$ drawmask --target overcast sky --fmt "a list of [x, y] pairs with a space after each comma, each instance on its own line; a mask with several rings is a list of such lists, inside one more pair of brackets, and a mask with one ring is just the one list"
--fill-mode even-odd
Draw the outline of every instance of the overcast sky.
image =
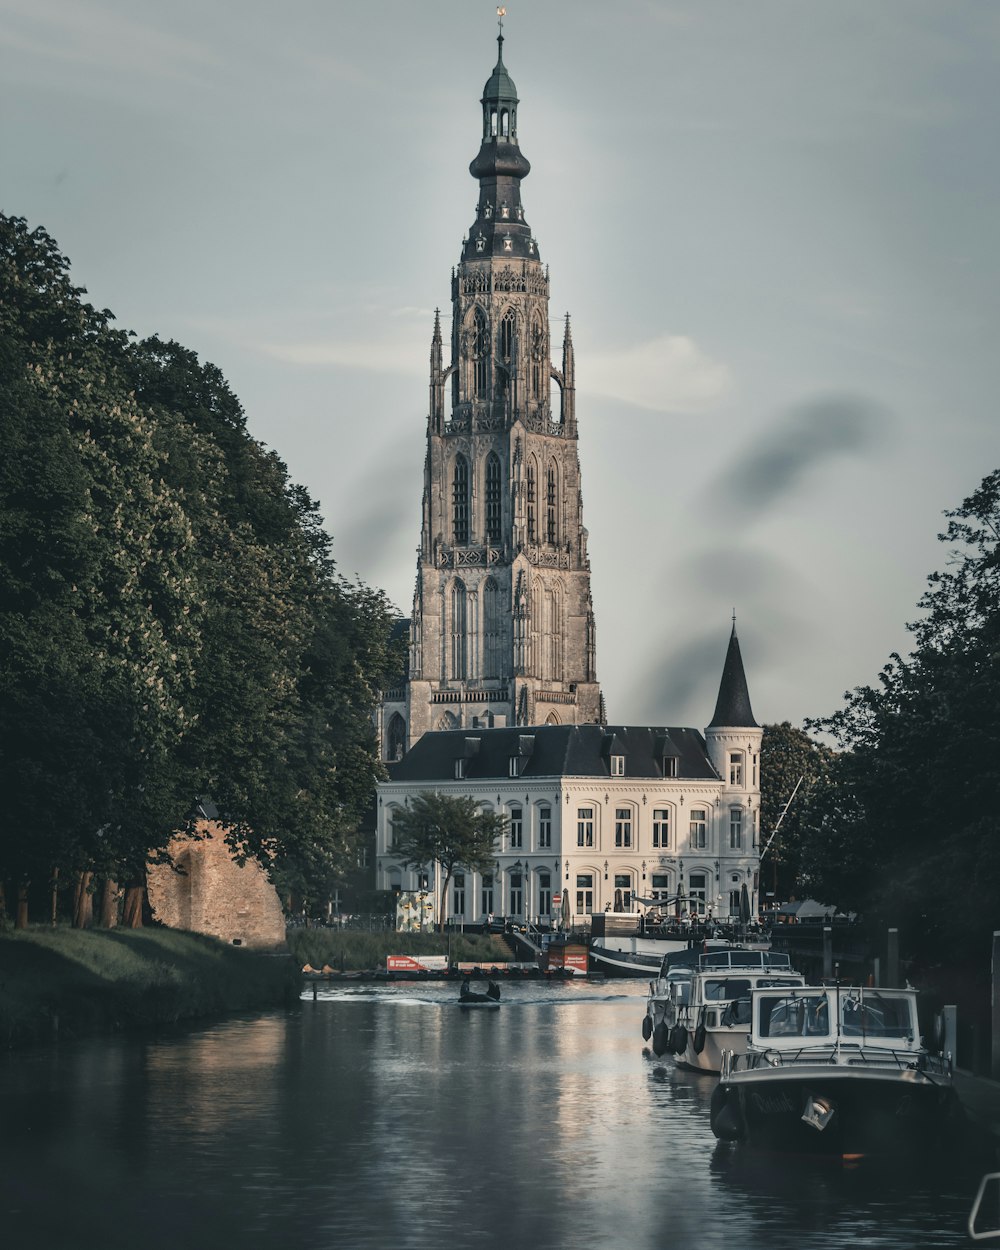
[[[552, 321], [571, 312], [577, 356], [580, 451], [598, 633], [598, 669], [612, 722], [705, 725], [711, 717], [734, 607], [756, 718], [762, 722], [827, 714], [901, 649], [928, 573], [944, 563], [943, 516], [999, 464], [996, 397], [1000, 391], [1000, 4], [978, 0], [510, 0], [504, 58], [519, 91], [519, 142], [533, 169], [523, 188], [525, 211], [551, 275]], [[450, 277], [478, 197], [467, 166], [479, 147], [481, 91], [496, 59], [496, 5], [475, 0], [170, 0], [0, 0], [0, 210], [46, 228], [72, 262], [74, 279], [125, 328], [176, 339], [220, 367], [245, 407], [251, 433], [277, 451], [319, 502], [341, 570], [380, 588], [409, 613], [419, 532], [429, 346], [435, 306], [450, 316]]]

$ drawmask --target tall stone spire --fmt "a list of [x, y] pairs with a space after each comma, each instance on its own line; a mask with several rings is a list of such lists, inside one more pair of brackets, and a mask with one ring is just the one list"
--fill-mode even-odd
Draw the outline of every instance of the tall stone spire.
[[436, 314], [430, 354], [430, 390], [420, 548], [410, 633], [410, 664], [406, 686], [383, 703], [381, 731], [387, 755], [401, 736], [410, 745], [426, 730], [482, 724], [594, 723], [604, 715], [596, 672], [596, 639], [577, 447], [573, 345], [567, 317], [560, 370], [552, 363], [549, 318], [549, 280], [522, 205], [521, 184], [531, 168], [518, 143], [518, 92], [504, 62], [501, 28], [497, 61], [482, 91], [480, 147], [469, 168], [479, 188], [475, 217], [452, 275], [451, 363], [445, 365], [440, 319]]

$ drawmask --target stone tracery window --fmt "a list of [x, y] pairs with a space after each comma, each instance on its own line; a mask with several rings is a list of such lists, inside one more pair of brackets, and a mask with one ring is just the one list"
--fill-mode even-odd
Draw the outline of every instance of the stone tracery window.
[[451, 675], [453, 679], [462, 680], [467, 676], [467, 595], [464, 583], [460, 580], [456, 579], [452, 586], [451, 601], [451, 650], [452, 656]]
[[558, 511], [557, 470], [553, 461], [547, 470], [546, 483], [546, 543], [555, 544], [558, 540]]
[[537, 470], [535, 461], [533, 457], [529, 457], [526, 467], [526, 509], [527, 541], [533, 543], [537, 541]]
[[484, 583], [483, 594], [484, 639], [483, 674], [486, 678], [501, 677], [501, 627], [500, 590], [495, 580], [491, 577]]
[[502, 496], [501, 467], [499, 457], [492, 451], [486, 460], [486, 488], [485, 493], [486, 515], [486, 543], [499, 543], [501, 538], [501, 515], [502, 511], [501, 500]]
[[480, 399], [485, 398], [488, 392], [489, 376], [489, 332], [485, 314], [478, 306], [474, 312], [471, 341], [471, 353], [473, 361], [473, 397]]
[[456, 546], [467, 546], [469, 542], [469, 465], [464, 455], [460, 454], [455, 459], [453, 482], [453, 538]]

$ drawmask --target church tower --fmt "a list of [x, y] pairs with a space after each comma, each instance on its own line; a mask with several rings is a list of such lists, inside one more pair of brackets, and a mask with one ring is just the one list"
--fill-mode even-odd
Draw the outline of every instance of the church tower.
[[563, 326], [560, 366], [553, 365], [549, 318], [549, 279], [522, 205], [520, 185], [531, 169], [518, 144], [518, 96], [504, 62], [501, 26], [498, 60], [482, 95], [482, 142], [469, 170], [480, 186], [476, 214], [452, 279], [450, 363], [446, 364], [440, 316], [436, 314], [430, 352], [429, 408], [418, 565], [410, 629], [408, 674], [404, 687], [386, 694], [379, 719], [384, 755], [394, 760], [429, 730], [481, 726], [594, 723], [604, 719], [596, 669], [596, 647], [586, 530], [583, 521], [575, 400], [575, 362], [568, 315]]

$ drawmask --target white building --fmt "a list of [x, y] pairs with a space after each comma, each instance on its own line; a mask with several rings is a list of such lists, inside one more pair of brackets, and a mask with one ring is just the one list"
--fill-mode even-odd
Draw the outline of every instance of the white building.
[[730, 641], [714, 717], [703, 734], [692, 728], [548, 724], [534, 727], [479, 728], [426, 732], [401, 760], [389, 766], [390, 779], [377, 786], [377, 886], [394, 891], [441, 888], [434, 864], [414, 871], [392, 859], [392, 813], [421, 791], [471, 796], [507, 818], [507, 831], [491, 874], [456, 873], [444, 913], [458, 922], [479, 923], [488, 914], [542, 922], [559, 913], [558, 897], [567, 892], [574, 923], [585, 923], [592, 912], [637, 912], [639, 898], [678, 899], [678, 911], [723, 918], [738, 914], [743, 886], [756, 915], [759, 865], [759, 761], [762, 731], [753, 718], [735, 626]]

